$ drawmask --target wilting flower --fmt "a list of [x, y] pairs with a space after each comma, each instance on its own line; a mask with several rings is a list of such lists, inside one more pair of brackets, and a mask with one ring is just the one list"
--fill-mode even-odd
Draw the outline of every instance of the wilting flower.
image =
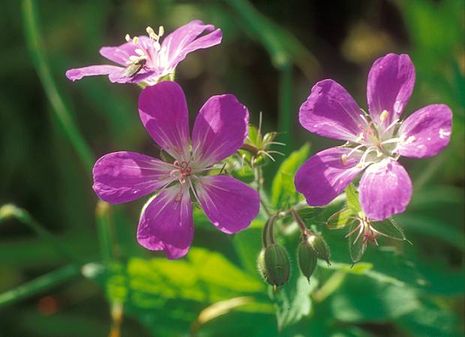
[[343, 87], [333, 80], [324, 80], [316, 84], [312, 89], [310, 95], [300, 108], [299, 119], [302, 126], [311, 132], [327, 137], [347, 141], [345, 145], [321, 151], [307, 160], [299, 170], [295, 178], [296, 189], [305, 196], [309, 205], [320, 206], [328, 203], [341, 193], [358, 174], [365, 170], [359, 184], [361, 206], [367, 217], [374, 220], [382, 220], [405, 210], [411, 198], [412, 184], [406, 170], [396, 161], [402, 156], [417, 158], [428, 157], [438, 154], [450, 141], [452, 113], [448, 106], [441, 104], [429, 105], [418, 110], [401, 122], [400, 116], [412, 93], [415, 80], [414, 67], [408, 55], [389, 54], [375, 61], [368, 75], [367, 94], [369, 114], [365, 113]]
[[190, 53], [197, 50], [207, 48], [219, 44], [222, 38], [222, 33], [220, 29], [216, 29], [213, 25], [207, 25], [199, 20], [194, 20], [174, 31], [160, 42], [161, 37], [164, 31], [162, 26], [156, 34], [152, 28], [147, 27], [147, 36], [140, 36], [132, 38], [126, 34], [126, 43], [113, 47], [103, 47], [99, 50], [101, 55], [119, 65], [95, 65], [74, 69], [70, 69], [65, 73], [69, 80], [79, 80], [86, 76], [108, 75], [111, 82], [122, 83], [136, 83], [143, 82], [149, 85], [157, 83], [161, 78], [173, 74], [177, 65]]
[[116, 204], [132, 201], [148, 194], [157, 193], [155, 197], [148, 201], [142, 211], [137, 231], [137, 240], [144, 247], [151, 250], [163, 250], [169, 258], [179, 258], [187, 253], [193, 238], [192, 198], [198, 202], [212, 223], [220, 230], [226, 233], [235, 233], [247, 227], [259, 212], [259, 197], [256, 191], [240, 181], [225, 175], [209, 176], [205, 174], [213, 169], [215, 164], [236, 152], [242, 145], [247, 135], [248, 111], [233, 95], [220, 95], [211, 97], [199, 111], [192, 132], [192, 140], [189, 133], [188, 112], [185, 97], [181, 87], [175, 82], [165, 81], [144, 89], [139, 98], [139, 111], [141, 120], [147, 131], [156, 143], [174, 159], [170, 163], [142, 154], [131, 152], [116, 152], [105, 155], [98, 160], [93, 169], [94, 183], [93, 187], [98, 196], [109, 203]]

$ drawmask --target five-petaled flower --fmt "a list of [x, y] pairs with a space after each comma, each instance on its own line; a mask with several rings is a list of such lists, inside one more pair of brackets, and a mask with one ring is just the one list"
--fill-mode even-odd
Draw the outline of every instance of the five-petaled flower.
[[299, 117], [301, 125], [309, 131], [326, 137], [348, 141], [345, 145], [324, 150], [316, 154], [306, 161], [296, 174], [295, 181], [296, 189], [304, 195], [309, 205], [320, 206], [327, 204], [340, 194], [357, 175], [365, 170], [359, 184], [361, 206], [367, 217], [373, 220], [382, 220], [405, 210], [411, 198], [412, 190], [412, 183], [406, 171], [397, 161], [400, 156], [419, 158], [433, 156], [439, 153], [449, 142], [451, 131], [452, 113], [448, 106], [441, 104], [429, 105], [420, 109], [401, 122], [400, 116], [413, 91], [415, 76], [414, 67], [408, 55], [389, 54], [375, 61], [368, 75], [367, 96], [369, 114], [364, 112], [345, 89], [335, 81], [329, 79], [318, 82], [312, 89], [310, 95], [300, 108]]
[[75, 69], [71, 69], [66, 72], [68, 79], [75, 81], [87, 76], [107, 75], [112, 83], [143, 83], [149, 85], [157, 84], [161, 78], [174, 73], [176, 67], [189, 53], [197, 50], [211, 47], [220, 43], [222, 38], [222, 33], [220, 29], [216, 29], [213, 25], [207, 25], [199, 20], [194, 20], [176, 30], [167, 36], [160, 43], [160, 39], [164, 32], [162, 26], [156, 34], [153, 29], [148, 26], [147, 30], [148, 36], [139, 36], [131, 39], [129, 35], [125, 35], [127, 42], [119, 46], [111, 47], [103, 47], [99, 50], [101, 55], [119, 65], [94, 65]]
[[148, 201], [142, 211], [137, 231], [137, 240], [144, 247], [151, 250], [164, 250], [168, 258], [180, 258], [187, 253], [193, 238], [193, 229], [192, 198], [198, 202], [212, 223], [220, 230], [226, 233], [234, 233], [246, 228], [259, 212], [259, 197], [257, 192], [242, 182], [226, 175], [211, 176], [206, 174], [219, 162], [236, 152], [244, 142], [247, 135], [248, 111], [233, 95], [220, 95], [211, 97], [200, 110], [195, 121], [191, 138], [189, 132], [189, 121], [186, 100], [181, 87], [175, 82], [165, 81], [144, 89], [139, 98], [139, 112], [142, 123], [155, 142], [175, 160], [171, 163], [133, 152], [116, 152], [105, 155], [96, 162], [93, 171], [94, 183], [93, 188], [100, 198], [112, 204], [128, 202], [155, 192], [156, 196]]

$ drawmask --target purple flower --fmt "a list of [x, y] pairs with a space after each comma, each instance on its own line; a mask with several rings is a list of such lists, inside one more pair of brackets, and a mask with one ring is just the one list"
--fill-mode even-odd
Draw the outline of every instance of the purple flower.
[[163, 250], [170, 259], [180, 258], [187, 253], [193, 238], [192, 198], [198, 202], [212, 223], [220, 230], [229, 234], [245, 229], [256, 216], [259, 210], [259, 197], [256, 191], [240, 181], [225, 175], [210, 176], [204, 175], [213, 169], [214, 165], [236, 152], [244, 142], [247, 135], [248, 111], [233, 95], [220, 95], [211, 97], [199, 111], [192, 132], [192, 140], [189, 133], [188, 114], [185, 96], [180, 86], [176, 82], [165, 81], [144, 89], [139, 98], [139, 111], [142, 122], [147, 131], [156, 143], [174, 159], [171, 163], [133, 152], [116, 152], [105, 155], [96, 162], [93, 170], [94, 182], [93, 189], [101, 199], [113, 204], [128, 202], [152, 193], [157, 195], [146, 203], [142, 211], [137, 231], [137, 240], [144, 247], [151, 250]]
[[451, 131], [452, 113], [448, 106], [441, 104], [429, 105], [418, 110], [401, 122], [400, 116], [412, 93], [415, 80], [415, 72], [414, 67], [408, 55], [389, 54], [375, 61], [368, 75], [367, 94], [369, 114], [365, 113], [343, 87], [333, 80], [324, 80], [317, 83], [312, 89], [310, 95], [300, 108], [299, 119], [302, 126], [311, 132], [327, 137], [347, 141], [345, 145], [324, 150], [316, 154], [304, 163], [297, 173], [295, 179], [296, 189], [305, 196], [309, 205], [320, 206], [327, 204], [338, 195], [364, 170], [359, 186], [361, 207], [369, 219], [382, 220], [405, 210], [411, 198], [412, 190], [412, 183], [406, 171], [397, 161], [400, 156], [416, 158], [429, 157], [438, 154], [449, 142]]
[[173, 74], [177, 65], [191, 52], [220, 44], [222, 37], [221, 29], [217, 29], [212, 25], [207, 25], [199, 20], [194, 20], [179, 28], [169, 35], [160, 43], [160, 37], [165, 33], [162, 26], [156, 34], [152, 28], [147, 27], [148, 36], [139, 36], [131, 39], [129, 35], [125, 35], [127, 42], [119, 46], [113, 47], [103, 47], [99, 50], [101, 55], [119, 65], [94, 65], [86, 67], [67, 70], [66, 75], [71, 81], [79, 80], [86, 76], [108, 75], [111, 82], [118, 83], [136, 83], [143, 82], [149, 85], [157, 84], [161, 78]]

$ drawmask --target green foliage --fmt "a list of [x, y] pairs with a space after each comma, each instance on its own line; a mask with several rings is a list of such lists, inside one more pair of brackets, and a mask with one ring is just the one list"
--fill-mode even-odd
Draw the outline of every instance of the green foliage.
[[297, 203], [301, 199], [295, 189], [294, 180], [295, 173], [308, 157], [310, 149], [310, 144], [304, 144], [299, 150], [292, 152], [289, 156], [280, 166], [273, 180], [272, 186], [271, 203], [276, 208], [284, 208]]

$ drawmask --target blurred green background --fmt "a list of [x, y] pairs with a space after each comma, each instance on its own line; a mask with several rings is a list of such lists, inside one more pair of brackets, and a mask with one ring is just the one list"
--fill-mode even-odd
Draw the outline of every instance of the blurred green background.
[[[352, 1], [270, 1], [264, 0], [170, 1], [126, 0], [82, 1], [7, 1], [2, 1], [0, 71], [0, 177], [0, 205], [15, 204], [0, 209], [0, 337], [145, 336], [394, 336], [464, 336], [464, 152], [465, 105], [464, 0]], [[282, 291], [281, 303], [274, 303], [282, 331], [277, 329], [275, 309], [255, 268], [255, 258], [260, 248], [260, 228], [264, 219], [258, 219], [250, 229], [231, 238], [214, 231], [198, 214], [194, 247], [185, 260], [172, 262], [144, 250], [135, 243], [136, 218], [144, 200], [106, 210], [102, 205], [96, 210], [97, 199], [91, 188], [90, 171], [94, 158], [108, 152], [125, 149], [151, 154], [155, 149], [137, 117], [137, 86], [113, 85], [105, 78], [90, 78], [73, 84], [63, 76], [66, 69], [103, 62], [97, 51], [103, 45], [120, 45], [125, 34], [143, 34], [146, 26], [164, 25], [167, 33], [196, 17], [223, 29], [222, 45], [192, 54], [177, 69], [177, 81], [184, 87], [192, 116], [210, 95], [231, 91], [250, 109], [252, 122], [257, 123], [261, 111], [265, 130], [280, 130], [280, 140], [287, 144], [286, 155], [309, 141], [313, 152], [337, 143], [307, 133], [297, 124], [297, 112], [314, 82], [328, 77], [340, 82], [365, 107], [366, 76], [373, 60], [389, 52], [409, 53], [415, 65], [417, 76], [415, 91], [405, 114], [431, 103], [447, 103], [455, 115], [450, 147], [434, 159], [404, 161], [414, 181], [414, 198], [406, 213], [397, 218], [414, 246], [405, 244], [379, 249], [370, 249], [363, 263], [351, 269], [345, 240], [342, 233], [327, 233], [323, 225], [319, 229], [326, 235], [336, 262], [331, 268], [320, 268], [310, 286], [300, 284]], [[265, 182], [268, 189], [280, 162], [265, 167]]]

